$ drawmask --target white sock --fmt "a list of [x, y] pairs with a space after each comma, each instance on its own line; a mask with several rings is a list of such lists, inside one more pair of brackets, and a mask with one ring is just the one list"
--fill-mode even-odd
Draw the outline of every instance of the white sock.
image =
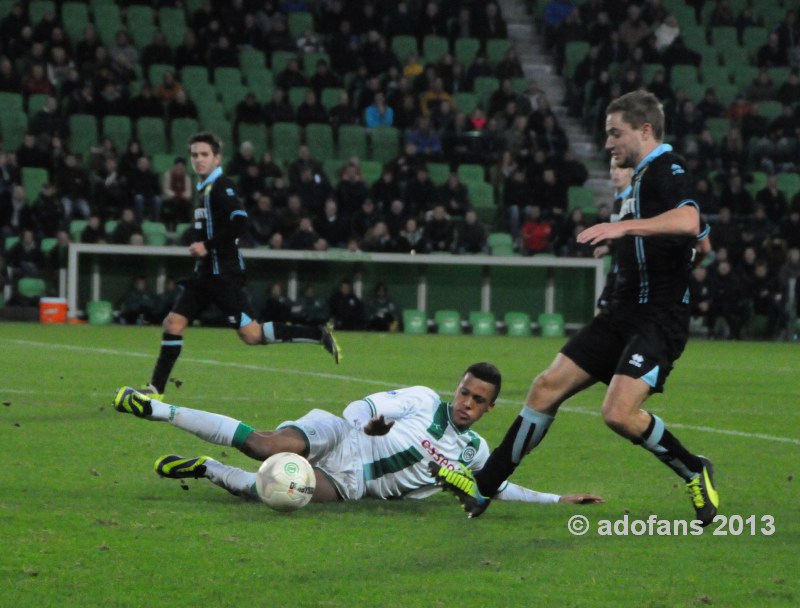
[[255, 486], [256, 480], [256, 473], [252, 472], [248, 472], [238, 468], [226, 465], [212, 459], [208, 459], [205, 464], [206, 468], [206, 477], [213, 483], [237, 495], [246, 497], [257, 498]]
[[181, 429], [191, 433], [205, 440], [218, 445], [232, 446], [235, 433], [240, 424], [238, 420], [219, 414], [172, 405], [156, 400], [151, 400], [152, 413], [150, 420], [166, 421]]

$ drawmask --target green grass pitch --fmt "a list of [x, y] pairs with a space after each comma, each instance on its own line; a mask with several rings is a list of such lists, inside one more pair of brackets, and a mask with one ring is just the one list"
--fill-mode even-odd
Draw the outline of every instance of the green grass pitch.
[[[426, 501], [373, 501], [308, 507], [292, 514], [275, 513], [262, 504], [242, 502], [204, 480], [174, 481], [156, 477], [153, 461], [164, 453], [204, 454], [254, 470], [258, 464], [232, 449], [209, 445], [166, 424], [150, 423], [119, 414], [110, 405], [116, 386], [145, 382], [152, 367], [160, 338], [159, 328], [56, 326], [0, 323], [0, 515], [2, 606], [120, 606], [431, 607], [502, 606], [667, 608], [705, 605], [760, 608], [800, 606], [799, 557], [800, 345], [691, 341], [669, 380], [666, 393], [647, 402], [689, 448], [714, 459], [724, 515], [731, 518], [727, 536], [713, 535], [714, 525], [699, 536], [602, 536], [596, 532], [601, 520], [685, 520], [693, 513], [680, 481], [654, 457], [607, 431], [599, 416], [602, 388], [589, 389], [566, 404], [544, 443], [518, 468], [513, 481], [542, 491], [598, 493], [608, 500], [601, 506], [495, 504], [479, 519], [467, 520], [453, 497], [441, 494]], [[423, 383], [448, 395], [467, 364], [480, 360], [494, 361], [504, 373], [504, 388], [498, 407], [475, 427], [494, 446], [519, 410], [532, 377], [552, 359], [562, 340], [360, 334], [340, 335], [346, 359], [339, 367], [317, 346], [293, 345], [248, 348], [227, 330], [191, 329], [175, 373], [184, 385], [170, 387], [166, 401], [227, 414], [266, 429], [317, 406], [339, 413], [351, 399], [394, 387]], [[575, 514], [586, 515], [592, 529], [582, 537], [569, 534], [566, 521]], [[774, 535], [762, 534], [762, 517], [774, 517]]]

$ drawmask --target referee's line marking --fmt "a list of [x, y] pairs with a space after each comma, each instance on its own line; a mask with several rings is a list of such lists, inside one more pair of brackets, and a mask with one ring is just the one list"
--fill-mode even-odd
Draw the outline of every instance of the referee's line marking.
[[[198, 364], [231, 367], [239, 369], [313, 377], [366, 384], [384, 387], [395, 385], [390, 381], [373, 380], [359, 377], [287, 368], [264, 367], [260, 365], [221, 361], [212, 359], [186, 357], [182, 357], [183, 361]], [[724, 435], [769, 441], [773, 442], [800, 445], [800, 439], [788, 437], [775, 436], [761, 433], [756, 433], [671, 422], [669, 427]], [[22, 340], [0, 340], [2, 342], [21, 345], [110, 355], [152, 359], [154, 355], [112, 349], [48, 343]], [[599, 412], [580, 407], [562, 406], [559, 411], [594, 416], [600, 416]], [[498, 399], [499, 404], [519, 405], [517, 401]], [[4, 392], [22, 393], [27, 391], [0, 388]], [[442, 395], [452, 392], [452, 388], [444, 391], [436, 389]]]

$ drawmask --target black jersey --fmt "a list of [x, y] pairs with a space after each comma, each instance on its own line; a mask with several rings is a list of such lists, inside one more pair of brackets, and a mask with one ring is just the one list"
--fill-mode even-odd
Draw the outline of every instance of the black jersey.
[[[616, 241], [616, 262], [617, 273], [612, 298], [612, 305], [649, 304], [668, 306], [673, 305], [688, 304], [688, 290], [690, 267], [695, 242], [705, 234], [693, 236], [625, 236]], [[620, 211], [620, 221], [651, 218], [687, 204], [697, 207], [693, 181], [687, 172], [682, 159], [671, 151], [671, 146], [664, 144], [656, 148], [637, 166], [633, 176], [630, 196], [623, 201]]]
[[238, 239], [246, 234], [248, 216], [236, 193], [234, 183], [222, 173], [221, 167], [217, 169], [197, 186], [199, 198], [194, 218], [195, 241], [203, 241], [208, 251], [207, 255], [197, 260], [194, 270], [198, 276], [220, 275], [230, 273], [243, 273], [245, 264], [238, 248]]

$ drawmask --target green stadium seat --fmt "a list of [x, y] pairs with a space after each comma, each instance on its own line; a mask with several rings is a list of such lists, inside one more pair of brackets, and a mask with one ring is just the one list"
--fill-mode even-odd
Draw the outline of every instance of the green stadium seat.
[[538, 323], [542, 337], [562, 337], [565, 335], [564, 320], [563, 316], [559, 313], [540, 313], [538, 316]]
[[163, 77], [166, 72], [175, 72], [175, 69], [174, 65], [166, 64], [151, 64], [147, 71], [147, 79], [153, 88], [157, 88], [162, 81]]
[[186, 17], [183, 8], [164, 6], [158, 10], [158, 20], [160, 29], [163, 31], [168, 45], [173, 49], [181, 44], [185, 36], [187, 29]]
[[270, 98], [275, 87], [274, 80], [274, 74], [268, 67], [264, 66], [259, 67], [249, 66], [243, 69], [242, 74], [249, 89], [253, 91], [259, 100], [267, 101]]
[[715, 141], [719, 143], [725, 138], [731, 127], [731, 121], [725, 118], [719, 117], [721, 118], [708, 118], [705, 122], [706, 127], [711, 133]]
[[142, 230], [146, 245], [162, 246], [167, 244], [167, 230], [166, 225], [160, 222], [144, 221], [142, 224]]
[[299, 126], [295, 123], [283, 122], [279, 122], [272, 126], [271, 138], [273, 155], [278, 162], [289, 161], [297, 156], [297, 151], [301, 142], [301, 135]]
[[474, 92], [478, 97], [483, 108], [487, 108], [492, 94], [500, 88], [500, 82], [496, 77], [484, 76], [480, 76], [475, 79], [474, 86]]
[[100, 37], [104, 44], [109, 47], [114, 45], [117, 31], [123, 29], [121, 21], [121, 14], [119, 6], [115, 4], [104, 4], [94, 4], [92, 9], [94, 23]]
[[483, 181], [476, 181], [468, 184], [470, 203], [481, 221], [488, 224], [493, 224], [498, 210], [495, 204], [494, 197], [494, 189], [492, 185]]
[[670, 73], [670, 80], [673, 88], [684, 87], [694, 84], [699, 83], [698, 72], [697, 67], [690, 65], [679, 65], [681, 64], [672, 66]]
[[46, 294], [46, 284], [44, 280], [40, 278], [25, 277], [18, 280], [17, 291], [21, 296], [27, 298], [40, 298]]
[[81, 39], [86, 26], [90, 23], [87, 4], [80, 2], [65, 2], [61, 7], [61, 19], [66, 33], [69, 39], [75, 42]]
[[21, 145], [28, 128], [28, 115], [21, 109], [10, 109], [0, 112], [0, 130], [4, 149], [9, 150], [15, 150]]
[[337, 105], [341, 96], [346, 90], [340, 87], [327, 87], [322, 90], [320, 98], [320, 102], [326, 110], [330, 111], [333, 107]]
[[217, 91], [226, 115], [231, 119], [235, 118], [235, 111], [238, 104], [244, 100], [250, 90], [243, 84], [236, 85], [232, 84], [227, 87], [217, 87]]
[[17, 111], [15, 110], [24, 111], [24, 99], [22, 94], [14, 92], [0, 92], [0, 107], [2, 107], [4, 112], [11, 110]]
[[[569, 42], [565, 45], [564, 52], [564, 65], [562, 71], [563, 78], [571, 79], [574, 75], [575, 70], [578, 65], [588, 53], [590, 44], [587, 41], [579, 40]], [[645, 82], [650, 82], [646, 80]]]
[[762, 101], [758, 103], [759, 110], [759, 114], [765, 118], [770, 123], [781, 115], [783, 111], [783, 105], [779, 101], [771, 100], [766, 101]]
[[367, 142], [366, 129], [359, 125], [341, 125], [338, 130], [338, 143], [337, 158], [344, 160], [356, 155], [362, 160], [366, 159], [367, 153]]
[[8, 236], [3, 239], [4, 251], [8, 251], [14, 247], [19, 241], [19, 236]]
[[29, 118], [32, 119], [36, 114], [38, 112], [44, 108], [46, 102], [50, 95], [44, 94], [33, 94], [28, 97], [27, 104], [27, 109]]
[[164, 120], [156, 117], [142, 117], [137, 120], [136, 125], [136, 130], [137, 136], [141, 143], [143, 151], [150, 156], [160, 153], [167, 153], [169, 150]]
[[459, 111], [470, 115], [479, 104], [480, 100], [476, 94], [469, 92], [458, 92], [453, 95], [453, 101], [455, 108]]
[[505, 56], [512, 45], [511, 41], [506, 38], [496, 38], [486, 40], [486, 51], [488, 63], [494, 68]]
[[513, 257], [519, 255], [514, 249], [512, 245], [503, 244], [499, 244], [491, 249], [491, 255], [499, 257]]
[[330, 65], [331, 61], [329, 53], [323, 52], [310, 52], [303, 55], [302, 66], [302, 70], [305, 76], [310, 79], [316, 71], [316, 65], [319, 60], [324, 60]]
[[175, 155], [186, 154], [187, 140], [200, 130], [199, 123], [196, 119], [188, 118], [178, 118], [171, 121], [169, 128], [170, 152]]
[[28, 14], [31, 24], [38, 24], [46, 13], [49, 12], [56, 16], [57, 14], [55, 2], [51, 0], [34, 0], [30, 2], [28, 9]]
[[438, 64], [442, 57], [450, 52], [448, 39], [443, 37], [428, 35], [423, 40], [422, 53], [425, 63], [431, 63]]
[[585, 215], [593, 216], [597, 214], [597, 207], [594, 193], [591, 189], [581, 186], [570, 186], [567, 191], [568, 207], [568, 211], [578, 208], [582, 210]]
[[74, 114], [69, 117], [70, 138], [69, 145], [71, 151], [80, 155], [84, 155], [88, 153], [92, 147], [96, 145], [99, 141], [97, 120], [94, 115], [84, 114]]
[[398, 35], [391, 38], [391, 49], [401, 64], [405, 64], [408, 57], [411, 53], [418, 53], [417, 41], [416, 37], [408, 35]]
[[761, 46], [767, 43], [769, 32], [769, 28], [758, 26], [745, 27], [742, 34], [743, 46], [747, 49], [752, 59], [755, 59], [758, 51]]
[[476, 336], [494, 336], [497, 332], [495, 315], [491, 312], [471, 311], [469, 314], [469, 322], [472, 330], [472, 334]]
[[102, 130], [103, 136], [111, 139], [117, 147], [118, 150], [124, 150], [132, 137], [132, 124], [129, 116], [115, 115], [109, 115], [102, 118]]
[[40, 243], [40, 247], [41, 251], [47, 255], [55, 248], [58, 243], [58, 239], [54, 237], [47, 237], [42, 239]]
[[227, 120], [224, 106], [215, 97], [210, 100], [206, 100], [201, 103], [197, 103], [199, 120], [204, 129], [208, 129], [208, 125], [210, 122], [222, 120]]
[[426, 334], [428, 330], [428, 324], [427, 317], [424, 311], [413, 309], [404, 309], [402, 313], [403, 325], [403, 332], [409, 334]]
[[745, 91], [750, 85], [759, 73], [759, 68], [752, 65], [743, 65], [739, 66], [732, 66], [731, 74], [733, 82], [740, 90]]
[[360, 166], [361, 172], [364, 182], [368, 187], [380, 178], [384, 167], [379, 162], [366, 160], [362, 160]]
[[400, 149], [400, 135], [399, 130], [393, 127], [379, 127], [370, 130], [371, 148], [371, 159], [380, 162], [386, 163], [392, 160], [398, 156]]
[[72, 242], [77, 243], [81, 242], [81, 233], [88, 223], [87, 220], [72, 220], [69, 225], [69, 229], [70, 237]]
[[268, 135], [265, 125], [242, 123], [238, 124], [237, 143], [240, 144], [248, 140], [254, 147], [255, 157], [260, 158], [263, 153], [268, 149]]
[[240, 67], [243, 73], [245, 73], [250, 69], [268, 68], [265, 52], [254, 48], [244, 48], [239, 54]]
[[341, 176], [341, 171], [343, 166], [343, 162], [340, 159], [330, 158], [322, 161], [322, 170], [327, 177], [332, 188], [336, 188], [338, 186]]
[[152, 170], [160, 176], [173, 166], [175, 158], [178, 156], [186, 157], [186, 150], [185, 147], [181, 152], [173, 154], [167, 153], [162, 153], [153, 155], [152, 160]]
[[327, 159], [335, 157], [335, 150], [333, 129], [330, 124], [316, 124], [312, 123], [305, 126], [305, 143], [309, 146], [312, 156], [315, 158]]
[[213, 73], [213, 83], [218, 91], [234, 87], [241, 87], [245, 85], [242, 77], [242, 73], [240, 69], [235, 67], [217, 67]]
[[156, 28], [155, 20], [156, 14], [152, 7], [140, 4], [132, 4], [126, 8], [126, 17], [128, 29], [131, 35], [132, 41], [137, 48], [142, 49], [152, 41]]
[[728, 49], [737, 47], [739, 46], [738, 31], [736, 27], [732, 26], [716, 26], [710, 29], [711, 36], [710, 41], [713, 46], [721, 53], [724, 54]]
[[195, 89], [199, 87], [208, 88], [213, 88], [210, 81], [208, 69], [203, 66], [189, 65], [191, 66], [184, 66], [180, 71], [180, 80], [185, 87], [195, 95]]
[[504, 323], [506, 330], [508, 336], [517, 337], [527, 337], [531, 336], [531, 321], [530, 317], [527, 313], [521, 312], [510, 311], [504, 314]]
[[763, 171], [754, 171], [750, 173], [751, 180], [744, 184], [745, 189], [755, 198], [756, 194], [766, 186], [767, 182], [767, 174]]
[[490, 251], [494, 252], [495, 248], [500, 247], [513, 247], [513, 238], [510, 233], [502, 232], [493, 232], [488, 235], [487, 241]]
[[785, 172], [776, 174], [777, 186], [785, 195], [788, 201], [791, 201], [800, 191], [800, 174], [793, 172]]
[[213, 133], [223, 141], [223, 157], [230, 158], [235, 152], [236, 148], [233, 131], [232, 123], [223, 117], [219, 119], [210, 119], [203, 124], [203, 128]]
[[461, 318], [459, 312], [455, 310], [439, 310], [434, 313], [434, 322], [438, 333], [442, 335], [460, 335], [462, 332]]
[[49, 175], [47, 169], [32, 167], [23, 167], [21, 170], [21, 181], [27, 195], [29, 203], [33, 203], [40, 193], [43, 185], [49, 181]]
[[454, 43], [454, 52], [455, 58], [463, 64], [467, 68], [472, 65], [478, 52], [481, 47], [481, 43], [479, 39], [471, 37], [463, 37], [461, 38], [457, 38]]
[[457, 172], [459, 177], [463, 182], [471, 184], [472, 183], [485, 181], [485, 168], [479, 164], [462, 164], [458, 166]]
[[293, 59], [297, 59], [298, 55], [296, 52], [279, 50], [271, 53], [270, 62], [270, 67], [276, 76], [286, 69], [287, 63]]
[[437, 186], [445, 183], [449, 177], [451, 170], [450, 166], [446, 163], [428, 162], [426, 166], [432, 182], [434, 182]]
[[308, 30], [314, 31], [314, 21], [312, 13], [303, 11], [295, 11], [289, 13], [287, 23], [290, 35], [296, 39], [302, 36], [305, 31]]

